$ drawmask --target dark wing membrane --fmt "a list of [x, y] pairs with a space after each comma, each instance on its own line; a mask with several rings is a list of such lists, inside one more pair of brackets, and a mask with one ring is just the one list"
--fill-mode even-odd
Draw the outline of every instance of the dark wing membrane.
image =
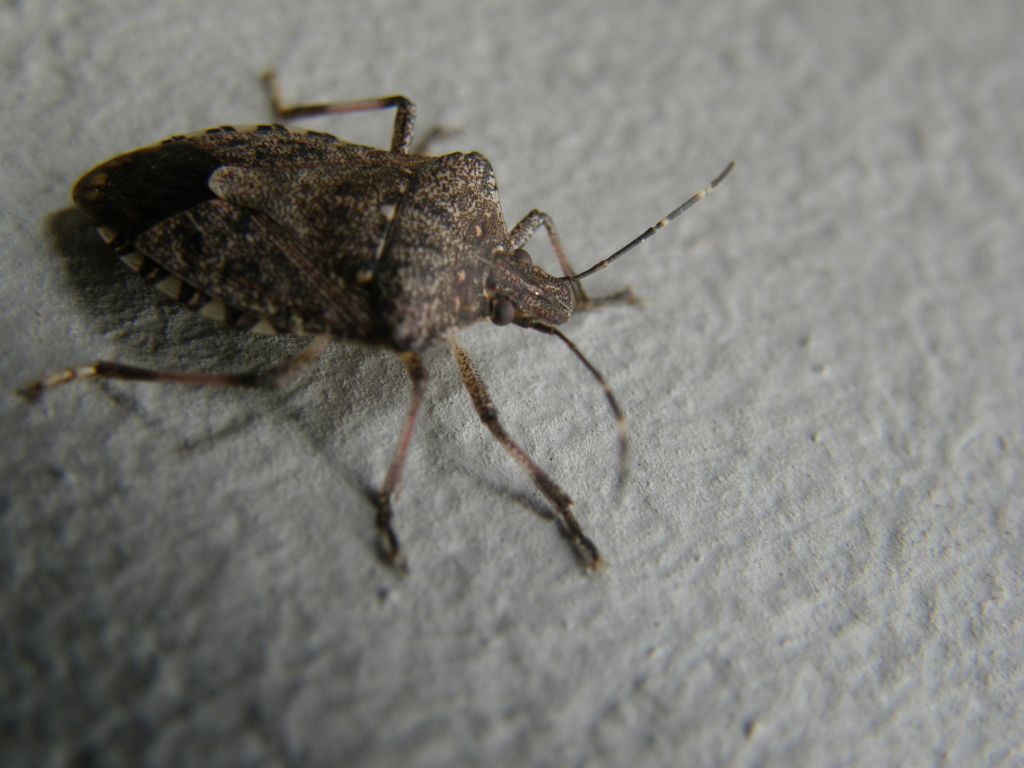
[[344, 301], [337, 301], [331, 291], [325, 290], [320, 275], [297, 265], [308, 264], [308, 258], [292, 234], [262, 213], [216, 199], [203, 202], [163, 220], [135, 238], [135, 250], [184, 282], [235, 311], [266, 320], [279, 332], [308, 333], [329, 333], [337, 337], [373, 341], [379, 335], [373, 321], [369, 294], [357, 285], [344, 292]]
[[371, 174], [378, 167], [414, 166], [423, 160], [342, 142], [330, 135], [308, 131], [290, 131], [284, 127], [267, 125], [248, 128], [221, 127], [195, 134], [172, 137], [158, 144], [115, 157], [96, 167], [80, 179], [73, 191], [74, 203], [95, 221], [128, 240], [161, 220], [214, 197], [208, 186], [210, 175], [220, 166], [279, 168], [291, 166], [356, 167]]
[[221, 164], [213, 155], [185, 140], [168, 142], [113, 158], [84, 175], [75, 186], [72, 194], [75, 204], [97, 223], [110, 229], [127, 240], [162, 220], [213, 197], [207, 185], [208, 177]]

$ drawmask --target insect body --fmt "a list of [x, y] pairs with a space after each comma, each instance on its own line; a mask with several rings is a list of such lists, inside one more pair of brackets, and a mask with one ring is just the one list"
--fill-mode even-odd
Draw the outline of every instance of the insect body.
[[[376, 501], [380, 554], [385, 561], [402, 567], [405, 561], [392, 525], [391, 498], [397, 486], [427, 380], [420, 353], [447, 340], [474, 405], [485, 425], [525, 470], [556, 511], [563, 532], [588, 569], [602, 564], [598, 549], [583, 532], [572, 511], [572, 499], [507, 435], [472, 360], [454, 337], [457, 329], [483, 319], [534, 329], [561, 338], [601, 384], [620, 428], [620, 478], [624, 472], [626, 439], [621, 410], [598, 372], [557, 328], [578, 309], [633, 299], [629, 292], [598, 299], [589, 298], [578, 281], [626, 253], [700, 199], [729, 173], [731, 164], [711, 184], [615, 254], [580, 274], [573, 274], [550, 217], [535, 210], [509, 231], [505, 225], [492, 165], [479, 153], [455, 153], [434, 157], [410, 152], [415, 114], [412, 103], [400, 96], [356, 102], [283, 108], [272, 75], [266, 78], [278, 118], [396, 108], [392, 147], [387, 151], [347, 143], [327, 134], [268, 125], [247, 128], [222, 127], [171, 139], [109, 160], [85, 175], [72, 190], [75, 204], [94, 221], [116, 254], [163, 292], [228, 325], [261, 332], [313, 336], [313, 341], [303, 353], [267, 371], [225, 374], [156, 371], [105, 361], [61, 371], [22, 390], [31, 397], [74, 378], [95, 377], [234, 386], [280, 386], [317, 358], [329, 340], [353, 340], [392, 349], [401, 356], [412, 382], [412, 397], [403, 432]], [[554, 277], [533, 264], [523, 245], [542, 225], [547, 231], [566, 276]]]

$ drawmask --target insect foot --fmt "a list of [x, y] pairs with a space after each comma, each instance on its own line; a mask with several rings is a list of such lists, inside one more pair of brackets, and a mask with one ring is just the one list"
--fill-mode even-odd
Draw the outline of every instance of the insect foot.
[[[111, 379], [239, 387], [281, 387], [292, 381], [318, 359], [329, 341], [352, 341], [392, 350], [404, 364], [411, 386], [409, 408], [375, 505], [379, 558], [403, 572], [407, 562], [394, 529], [393, 504], [428, 381], [421, 353], [447, 341], [479, 419], [553, 507], [558, 527], [587, 571], [598, 570], [605, 561], [575, 516], [573, 499], [507, 434], [476, 365], [456, 338], [456, 330], [483, 321], [537, 331], [560, 340], [591, 374], [609, 405], [617, 433], [619, 489], [627, 478], [628, 436], [623, 413], [605, 378], [558, 328], [578, 310], [638, 301], [628, 289], [607, 297], [589, 298], [580, 282], [632, 250], [698, 202], [729, 174], [732, 162], [710, 184], [617, 251], [580, 273], [572, 269], [550, 215], [534, 209], [509, 231], [502, 213], [494, 171], [486, 158], [475, 152], [430, 156], [413, 150], [415, 105], [402, 95], [324, 104], [285, 105], [273, 73], [265, 77], [273, 111], [279, 120], [390, 109], [396, 110], [389, 150], [351, 144], [329, 134], [272, 124], [244, 127], [224, 126], [177, 136], [108, 160], [84, 175], [73, 188], [72, 200], [94, 223], [114, 254], [163, 293], [223, 325], [268, 334], [288, 334], [313, 338], [306, 350], [266, 371], [227, 373], [160, 371], [107, 361], [67, 368], [25, 386], [20, 394], [33, 401], [46, 391], [78, 379]], [[563, 274], [556, 277], [535, 265], [524, 246], [541, 227], [546, 230]]]

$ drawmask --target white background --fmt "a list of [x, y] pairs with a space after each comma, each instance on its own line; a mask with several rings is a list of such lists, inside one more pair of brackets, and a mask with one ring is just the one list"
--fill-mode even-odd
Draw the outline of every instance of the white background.
[[[1024, 331], [1021, 211], [1024, 206], [1024, 6], [1017, 2], [516, 2], [115, 2], [56, 0], [0, 5], [0, 270], [2, 457], [0, 576], [2, 763], [6, 765], [1024, 765], [1022, 748]], [[535, 491], [477, 420], [445, 348], [427, 356], [432, 381], [395, 513], [413, 570], [401, 580], [375, 562], [370, 489], [381, 482], [407, 406], [408, 384], [398, 359], [382, 351], [335, 344], [312, 374], [283, 392], [210, 391], [125, 383], [76, 383], [30, 407], [12, 391], [43, 372], [101, 357], [178, 370], [242, 370], [270, 364], [302, 344], [226, 331], [157, 295], [112, 257], [68, 200], [72, 183], [98, 161], [178, 132], [269, 119], [259, 73], [274, 66], [291, 101], [406, 94], [419, 105], [419, 126], [460, 125], [439, 150], [480, 149], [494, 162], [510, 223], [537, 206], [553, 215], [577, 267], [606, 256], [736, 159], [734, 176], [670, 229], [590, 282], [597, 293], [629, 285], [646, 299], [645, 310], [615, 309], [576, 318], [566, 330], [607, 376], [631, 420], [633, 476], [621, 502], [614, 495], [614, 432], [599, 390], [556, 340], [486, 323], [463, 333], [511, 432], [566, 488], [611, 566], [596, 578], [582, 574]], [[321, 119], [314, 126], [364, 143], [388, 144], [390, 115]], [[531, 250], [553, 272], [557, 265], [541, 236]]]

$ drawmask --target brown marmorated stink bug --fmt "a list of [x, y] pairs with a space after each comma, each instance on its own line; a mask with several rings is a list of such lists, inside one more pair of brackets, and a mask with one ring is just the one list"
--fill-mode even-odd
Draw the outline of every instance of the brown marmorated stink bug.
[[[475, 152], [429, 156], [411, 150], [416, 108], [402, 95], [340, 103], [283, 106], [273, 74], [265, 76], [275, 117], [282, 119], [396, 108], [390, 151], [347, 143], [327, 134], [272, 125], [221, 127], [184, 135], [113, 158], [87, 173], [73, 188], [73, 201], [94, 222], [114, 253], [158, 289], [215, 320], [237, 328], [314, 337], [306, 350], [268, 370], [228, 374], [156, 371], [103, 360], [57, 372], [22, 389], [30, 399], [73, 379], [100, 378], [226, 386], [283, 386], [319, 356], [329, 340], [351, 340], [389, 348], [401, 357], [412, 383], [411, 402], [396, 449], [375, 502], [380, 558], [401, 569], [405, 561], [392, 525], [392, 504], [428, 378], [420, 354], [447, 340], [479, 418], [555, 509], [561, 530], [588, 570], [602, 565], [601, 555], [575, 518], [572, 499], [506, 432], [476, 367], [455, 336], [456, 329], [488, 318], [497, 325], [513, 324], [555, 336], [568, 346], [602, 388], [618, 426], [620, 488], [625, 475], [627, 439], [622, 412], [600, 373], [558, 328], [577, 310], [634, 300], [631, 291], [590, 299], [579, 282], [648, 239], [715, 188], [732, 169], [732, 162], [707, 186], [615, 253], [578, 274], [571, 269], [550, 216], [534, 209], [509, 231], [505, 225], [493, 169], [486, 158]], [[523, 246], [540, 227], [545, 228], [565, 276], [555, 278], [534, 264]]]

